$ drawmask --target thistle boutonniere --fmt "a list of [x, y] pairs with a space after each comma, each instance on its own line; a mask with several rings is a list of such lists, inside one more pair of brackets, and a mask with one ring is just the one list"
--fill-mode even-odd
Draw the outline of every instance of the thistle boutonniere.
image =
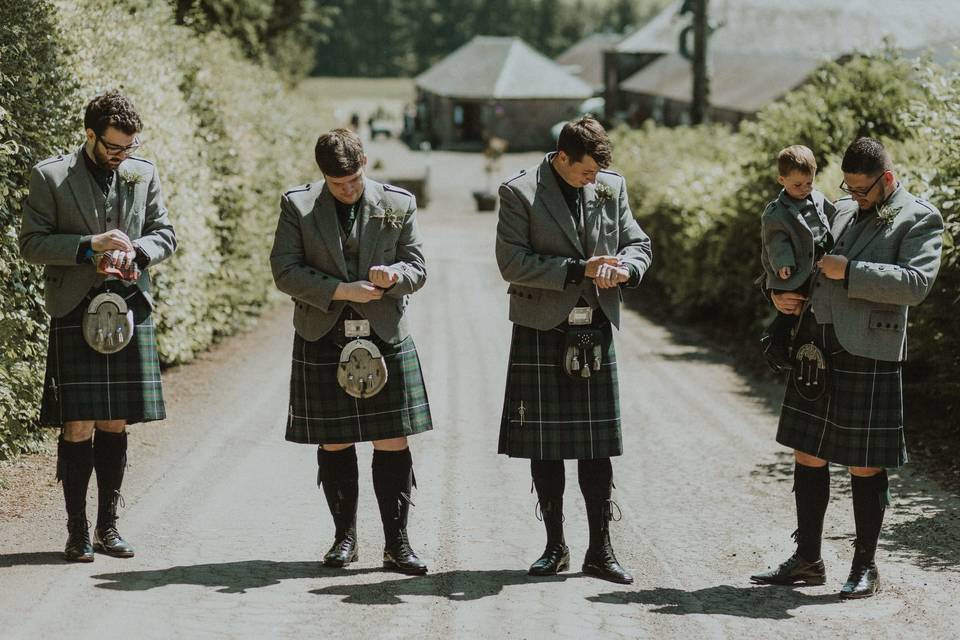
[[900, 212], [902, 207], [894, 207], [886, 203], [878, 208], [876, 221], [879, 226], [883, 227], [891, 223], [896, 216]]
[[598, 182], [595, 188], [595, 199], [598, 205], [602, 206], [606, 201], [612, 199], [614, 194], [612, 188], [606, 184]]
[[128, 186], [132, 187], [142, 182], [144, 178], [142, 174], [132, 171], [121, 171], [119, 175], [121, 180]]
[[381, 220], [383, 224], [388, 225], [395, 229], [399, 229], [402, 228], [405, 218], [405, 212], [391, 208], [387, 208], [380, 214], [372, 216]]

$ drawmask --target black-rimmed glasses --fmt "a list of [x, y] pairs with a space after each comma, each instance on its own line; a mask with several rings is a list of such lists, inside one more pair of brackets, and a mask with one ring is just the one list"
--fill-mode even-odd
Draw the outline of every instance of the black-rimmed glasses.
[[130, 155], [140, 148], [143, 145], [139, 139], [135, 139], [134, 143], [126, 146], [118, 145], [105, 141], [101, 136], [97, 135], [96, 138], [102, 145], [108, 154], [113, 155], [120, 155], [118, 154]]
[[846, 184], [845, 180], [841, 182], [839, 189], [844, 192], [852, 196], [864, 198], [868, 195], [884, 176], [886, 172], [882, 172], [877, 178], [867, 189], [855, 189]]

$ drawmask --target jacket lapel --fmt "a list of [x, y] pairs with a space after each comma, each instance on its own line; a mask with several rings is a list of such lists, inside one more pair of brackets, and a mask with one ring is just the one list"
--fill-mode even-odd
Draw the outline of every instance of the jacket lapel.
[[68, 176], [66, 181], [76, 201], [78, 210], [92, 234], [100, 234], [100, 226], [96, 210], [96, 206], [92, 190], [90, 174], [86, 169], [82, 155], [84, 151], [82, 147], [74, 154], [72, 164], [68, 170]]
[[597, 246], [602, 228], [603, 216], [607, 203], [606, 199], [602, 202], [597, 200], [596, 189], [596, 184], [589, 184], [584, 187], [584, 199], [586, 203], [585, 214], [585, 224], [587, 231], [587, 238], [586, 255], [591, 256], [596, 254]]
[[340, 276], [345, 280], [349, 277], [342, 247], [339, 224], [337, 220], [334, 198], [325, 184], [314, 206], [314, 216], [317, 227], [330, 255], [333, 259], [340, 272]]
[[128, 236], [132, 233], [130, 227], [131, 219], [130, 212], [135, 200], [136, 190], [137, 185], [125, 182], [122, 177], [129, 170], [125, 167], [126, 161], [118, 166], [115, 176], [115, 186], [120, 207], [120, 218], [118, 221], [118, 228], [125, 232]]
[[571, 214], [550, 166], [552, 154], [547, 156], [541, 164], [538, 177], [538, 189], [541, 193], [546, 208], [575, 248], [580, 252], [581, 256], [585, 257], [585, 252], [580, 240]]
[[367, 272], [372, 265], [372, 260], [379, 241], [380, 234], [385, 223], [384, 210], [380, 205], [383, 194], [382, 186], [365, 178], [365, 182], [358, 219], [356, 223], [360, 225], [358, 229], [359, 235], [359, 264], [362, 272], [358, 276], [362, 279], [366, 279]]
[[[887, 224], [877, 219], [875, 219], [869, 224], [868, 228], [863, 229], [850, 248], [844, 255], [849, 259], [854, 259]], [[900, 185], [888, 200], [886, 206], [894, 208], [902, 208], [904, 204], [903, 198], [910, 196]]]

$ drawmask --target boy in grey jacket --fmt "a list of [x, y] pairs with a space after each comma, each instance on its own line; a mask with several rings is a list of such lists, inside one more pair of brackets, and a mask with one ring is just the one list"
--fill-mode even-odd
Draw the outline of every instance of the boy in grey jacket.
[[[807, 146], [793, 145], [781, 150], [777, 156], [778, 182], [784, 187], [777, 198], [766, 206], [761, 218], [762, 234], [762, 264], [765, 272], [766, 290], [793, 291], [805, 294], [809, 288], [809, 283], [815, 262], [832, 248], [833, 240], [828, 229], [836, 210], [832, 203], [813, 187], [817, 166], [813, 153]], [[770, 337], [763, 345], [768, 361], [775, 370], [781, 370], [789, 359], [789, 335], [797, 321], [796, 316], [779, 313], [767, 330]], [[783, 363], [780, 368], [774, 363]]]

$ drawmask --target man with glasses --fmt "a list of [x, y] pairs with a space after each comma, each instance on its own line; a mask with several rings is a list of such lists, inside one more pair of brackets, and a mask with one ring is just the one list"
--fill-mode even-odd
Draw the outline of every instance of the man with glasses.
[[829, 499], [829, 461], [849, 468], [856, 533], [851, 571], [839, 594], [842, 599], [874, 596], [880, 583], [874, 558], [886, 506], [889, 502], [887, 468], [898, 468], [907, 461], [903, 422], [901, 364], [907, 354], [906, 333], [909, 306], [920, 304], [931, 290], [940, 265], [943, 219], [935, 207], [909, 193], [898, 180], [889, 157], [879, 140], [861, 137], [847, 148], [842, 163], [844, 182], [839, 187], [852, 197], [839, 200], [832, 226], [834, 249], [821, 259], [808, 297], [796, 292], [771, 292], [772, 301], [780, 312], [802, 316], [794, 344], [794, 365], [782, 405], [776, 441], [795, 450], [794, 488], [798, 526], [794, 536], [798, 544], [796, 553], [777, 568], [751, 577], [754, 582], [765, 584], [825, 584], [826, 574], [820, 551], [824, 517]]
[[[157, 171], [151, 162], [131, 155], [139, 146], [140, 116], [127, 98], [117, 92], [97, 96], [87, 105], [84, 118], [86, 141], [76, 152], [41, 161], [32, 171], [29, 194], [23, 206], [20, 251], [26, 262], [44, 265], [45, 306], [52, 319], [39, 424], [59, 428], [57, 477], [62, 483], [68, 519], [68, 537], [64, 555], [68, 561], [91, 562], [96, 551], [117, 557], [133, 557], [134, 550], [117, 531], [117, 510], [126, 463], [127, 424], [164, 419], [165, 415], [153, 321], [148, 268], [171, 256], [177, 240], [163, 203]], [[86, 515], [86, 493], [92, 471], [97, 470], [98, 511], [92, 547]]]

